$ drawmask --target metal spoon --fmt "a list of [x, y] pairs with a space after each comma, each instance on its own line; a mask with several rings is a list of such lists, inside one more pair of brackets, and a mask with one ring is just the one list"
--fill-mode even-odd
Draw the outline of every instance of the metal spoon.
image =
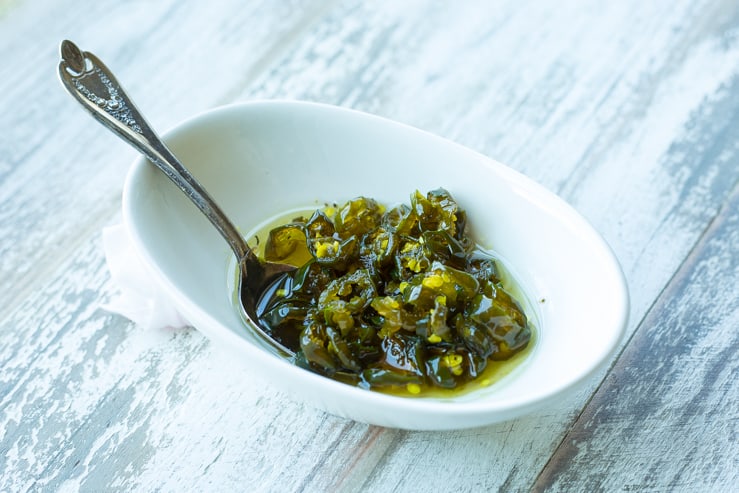
[[282, 275], [295, 270], [295, 266], [260, 261], [233, 224], [201, 185], [180, 162], [151, 128], [108, 68], [95, 56], [88, 52], [83, 52], [71, 41], [65, 40], [60, 44], [61, 60], [58, 68], [61, 81], [68, 92], [104, 126], [127, 142], [144, 155], [171, 179], [212, 223], [227, 242], [238, 260], [239, 270], [237, 289], [239, 295], [241, 315], [283, 356], [294, 357], [294, 352], [270, 336], [259, 322], [256, 312], [256, 307], [262, 293]]

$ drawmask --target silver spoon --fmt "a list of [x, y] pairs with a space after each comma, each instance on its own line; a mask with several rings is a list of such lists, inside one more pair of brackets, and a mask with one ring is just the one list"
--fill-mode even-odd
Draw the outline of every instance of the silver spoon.
[[127, 142], [144, 155], [172, 180], [210, 221], [227, 242], [238, 260], [239, 272], [237, 287], [241, 315], [283, 356], [294, 357], [294, 352], [270, 336], [258, 320], [256, 309], [260, 297], [280, 276], [297, 269], [291, 265], [260, 261], [233, 224], [201, 185], [180, 162], [151, 128], [110, 71], [97, 57], [88, 52], [83, 52], [71, 41], [65, 40], [60, 44], [61, 60], [58, 68], [61, 81], [68, 92], [104, 126]]

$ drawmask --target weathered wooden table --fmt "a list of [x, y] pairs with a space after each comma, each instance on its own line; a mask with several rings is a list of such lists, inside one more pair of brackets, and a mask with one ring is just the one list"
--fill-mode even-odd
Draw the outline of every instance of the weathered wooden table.
[[[735, 491], [739, 482], [739, 6], [736, 0], [423, 2], [297, 1], [148, 2], [0, 0], [0, 491], [531, 491]], [[615, 250], [628, 280], [633, 305], [627, 336], [609, 368], [575, 394], [533, 415], [486, 428], [444, 433], [398, 431], [351, 422], [296, 403], [247, 372], [195, 330], [148, 330], [98, 308], [116, 292], [104, 262], [99, 231], [120, 221], [120, 192], [133, 151], [92, 122], [62, 90], [56, 76], [59, 42], [66, 37], [100, 56], [118, 75], [157, 129], [164, 129], [197, 112], [235, 101], [280, 98], [320, 101], [376, 113], [448, 137], [514, 167], [562, 196], [592, 222]]]

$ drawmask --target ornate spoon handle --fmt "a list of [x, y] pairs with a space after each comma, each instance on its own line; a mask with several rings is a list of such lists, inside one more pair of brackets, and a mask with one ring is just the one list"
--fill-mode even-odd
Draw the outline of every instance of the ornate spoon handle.
[[72, 41], [64, 40], [61, 45], [61, 61], [59, 65], [59, 76], [66, 90], [100, 122], [111, 131], [132, 145], [148, 158], [166, 174], [192, 201], [208, 218], [226, 240], [240, 261], [248, 257], [252, 260], [257, 260], [246, 242], [232, 223], [201, 185], [177, 159], [148, 124], [111, 72], [96, 56], [88, 52], [82, 52]]

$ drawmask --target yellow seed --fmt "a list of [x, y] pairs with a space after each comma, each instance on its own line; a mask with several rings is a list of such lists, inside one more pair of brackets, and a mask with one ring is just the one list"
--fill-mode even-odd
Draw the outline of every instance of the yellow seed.
[[451, 354], [444, 357], [444, 361], [447, 367], [453, 367], [457, 366], [461, 364], [463, 360], [462, 356], [457, 354]]
[[401, 292], [405, 291], [405, 290], [408, 286], [408, 282], [404, 281], [399, 284], [399, 289]]
[[451, 367], [451, 372], [456, 376], [460, 376], [463, 374], [463, 370], [464, 371], [462, 366], [456, 366], [452, 368]]
[[338, 251], [339, 247], [339, 242], [335, 240], [333, 243], [328, 243], [316, 242], [315, 247], [315, 254], [317, 258], [322, 258], [333, 254]]
[[437, 303], [440, 305], [446, 306], [446, 296], [442, 295], [440, 295], [435, 298], [436, 303]]
[[287, 290], [285, 289], [277, 289], [275, 293], [277, 296], [282, 297], [286, 296], [287, 292]]
[[332, 216], [336, 213], [336, 209], [335, 208], [331, 206], [327, 206], [324, 210], [324, 212], [327, 216], [331, 217]]
[[413, 242], [407, 242], [403, 247], [401, 253], [407, 253], [414, 249], [418, 246], [418, 244]]
[[433, 289], [441, 287], [444, 283], [444, 282], [441, 276], [435, 274], [425, 277], [422, 281], [423, 286]]
[[315, 253], [317, 258], [322, 258], [326, 256], [328, 252], [329, 246], [328, 244], [319, 242], [316, 242], [315, 247]]
[[415, 383], [408, 383], [406, 386], [408, 392], [412, 394], [419, 394], [421, 390], [421, 389], [419, 385]]
[[354, 326], [354, 321], [353, 319], [350, 315], [349, 317], [338, 319], [340, 320], [336, 321], [337, 324], [342, 333], [347, 331], [353, 328]]
[[389, 242], [388, 239], [383, 239], [381, 242], [381, 247], [383, 250], [387, 248]]
[[431, 343], [437, 343], [442, 341], [440, 340], [442, 340], [440, 336], [436, 334], [432, 334], [426, 339]]

